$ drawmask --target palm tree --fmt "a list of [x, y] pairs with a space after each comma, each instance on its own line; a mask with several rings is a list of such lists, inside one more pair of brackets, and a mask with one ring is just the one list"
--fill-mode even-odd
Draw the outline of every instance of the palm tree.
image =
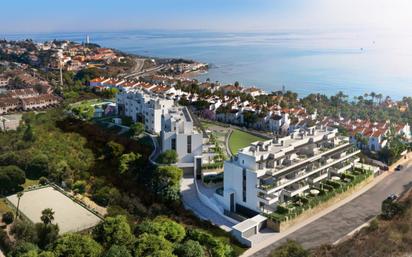
[[17, 203], [16, 214], [16, 221], [19, 217], [19, 212], [20, 200], [24, 193], [23, 191], [19, 192], [17, 194], [18, 201]]
[[380, 93], [376, 95], [377, 100], [378, 98], [379, 106], [382, 102], [383, 95]]
[[51, 208], [47, 208], [42, 211], [41, 219], [42, 221], [45, 225], [51, 224], [54, 219], [54, 215], [55, 213]]
[[374, 100], [376, 96], [376, 93], [375, 92], [371, 92], [370, 95], [372, 98], [372, 104], [374, 104]]

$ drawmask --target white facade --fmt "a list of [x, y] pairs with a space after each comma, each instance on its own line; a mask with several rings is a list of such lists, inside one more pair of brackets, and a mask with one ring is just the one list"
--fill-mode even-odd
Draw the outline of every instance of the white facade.
[[323, 180], [339, 174], [349, 169], [360, 160], [356, 156], [360, 151], [354, 148], [347, 137], [337, 136], [337, 129], [318, 127], [313, 127], [306, 129], [295, 130], [290, 136], [261, 142], [256, 142], [245, 148], [239, 150], [238, 154], [224, 164], [224, 184], [223, 203], [226, 210], [232, 212], [237, 212], [239, 208], [245, 209], [249, 212], [255, 213], [275, 211], [278, 204], [289, 201], [293, 196], [303, 194]]
[[175, 107], [168, 110], [168, 113], [164, 114], [162, 118], [162, 130], [161, 135], [162, 151], [171, 150], [175, 150], [178, 155], [178, 165], [193, 164], [195, 156], [199, 156], [202, 154], [203, 136], [200, 132], [195, 129], [193, 124], [193, 120], [186, 107]]
[[119, 113], [132, 118], [134, 122], [143, 122], [147, 131], [154, 133], [161, 133], [161, 119], [162, 115], [167, 113], [168, 111], [174, 104], [173, 100], [165, 98], [160, 97], [153, 94], [147, 93], [143, 91], [138, 89], [134, 89], [126, 92], [121, 92], [116, 95], [116, 100], [118, 107]]

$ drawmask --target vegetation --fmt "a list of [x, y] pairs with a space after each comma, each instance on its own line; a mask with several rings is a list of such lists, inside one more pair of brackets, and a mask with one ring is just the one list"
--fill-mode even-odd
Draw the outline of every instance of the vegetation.
[[[4, 237], [0, 242], [0, 247], [11, 256], [24, 256], [30, 254], [34, 256], [77, 256], [81, 253], [90, 256], [137, 256], [135, 252], [144, 253], [157, 248], [158, 241], [162, 250], [157, 256], [173, 256], [178, 247], [183, 254], [187, 249], [195, 248], [199, 243], [206, 256], [219, 256], [207, 254], [212, 246], [188, 237], [188, 230], [204, 228], [204, 233], [215, 239], [221, 248], [228, 249], [225, 256], [237, 255], [243, 251], [228, 234], [201, 221], [182, 207], [180, 201], [180, 180], [182, 176], [182, 170], [172, 166], [153, 167], [148, 161], [148, 157], [152, 150], [146, 138], [131, 138], [114, 134], [91, 122], [67, 117], [63, 114], [63, 109], [55, 109], [37, 115], [30, 113], [24, 114], [24, 123], [17, 131], [0, 134], [0, 171], [6, 170], [5, 174], [10, 175], [9, 170], [13, 170], [13, 178], [18, 178], [15, 184], [4, 190], [4, 194], [10, 194], [21, 190], [26, 176], [31, 178], [34, 184], [41, 179], [66, 186], [67, 190], [72, 190], [77, 193], [87, 195], [98, 204], [108, 207], [109, 216], [91, 235], [67, 234], [58, 238], [58, 227], [53, 224], [53, 210], [45, 210], [42, 216], [42, 223], [33, 225], [18, 219], [11, 224], [10, 232], [17, 242], [11, 243], [8, 236], [1, 233]], [[144, 220], [162, 224], [163, 232], [139, 232], [134, 228]], [[30, 142], [23, 139], [29, 123], [36, 141]], [[9, 208], [4, 208], [0, 206], [2, 212], [7, 212]], [[160, 214], [165, 215], [162, 219], [156, 217]], [[198, 243], [186, 243], [189, 239]], [[21, 176], [14, 176], [15, 172]], [[124, 239], [131, 237], [129, 241]]]
[[399, 206], [403, 211], [399, 212], [391, 216], [389, 220], [384, 217], [386, 211], [384, 206], [389, 202], [385, 200], [382, 205], [384, 208], [381, 217], [376, 218], [371, 222], [369, 226], [362, 229], [351, 238], [343, 242], [336, 245], [331, 245], [321, 246], [312, 250], [310, 257], [335, 257], [333, 256], [347, 257], [356, 256], [361, 257], [380, 256], [384, 257], [397, 256], [406, 256], [412, 252], [412, 247], [410, 243], [412, 240], [412, 232], [411, 228], [412, 218], [412, 197], [410, 189], [399, 201], [395, 202], [391, 201], [392, 203], [396, 203], [396, 210]]
[[162, 152], [159, 156], [157, 160], [160, 164], [173, 164], [177, 162], [178, 160], [178, 155], [176, 151], [174, 150], [167, 150], [163, 152]]
[[239, 149], [249, 146], [252, 143], [258, 141], [264, 141], [265, 139], [240, 130], [234, 129], [230, 136], [229, 141], [229, 147], [232, 154], [236, 154], [237, 153]]
[[136, 137], [141, 136], [141, 135], [145, 130], [144, 124], [140, 122], [139, 122], [132, 124], [130, 127], [130, 131], [132, 135]]
[[291, 240], [288, 240], [287, 242], [278, 248], [270, 254], [270, 257], [309, 257], [309, 251], [305, 250], [300, 244], [295, 241]]
[[318, 195], [295, 196], [289, 204], [283, 206], [281, 205], [278, 206], [276, 211], [272, 213], [267, 215], [268, 218], [276, 222], [282, 222], [293, 219], [301, 214], [306, 210], [313, 208], [318, 205], [329, 200], [334, 197], [338, 194], [342, 193], [353, 187], [366, 179], [372, 175], [372, 172], [368, 170], [353, 170], [352, 172], [342, 175], [342, 177], [351, 177], [350, 181], [346, 182], [343, 181], [339, 182], [329, 180], [322, 182], [319, 188], [312, 188], [319, 191]]

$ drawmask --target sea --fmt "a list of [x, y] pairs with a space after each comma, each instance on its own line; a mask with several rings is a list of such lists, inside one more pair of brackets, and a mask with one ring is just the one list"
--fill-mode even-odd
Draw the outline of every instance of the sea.
[[138, 30], [136, 31], [106, 32], [37, 33], [11, 34], [0, 34], [0, 38], [14, 40], [30, 38], [37, 41], [43, 41], [57, 39], [65, 39], [83, 42], [88, 34], [91, 43], [96, 43], [104, 47], [116, 48], [126, 52], [151, 57], [187, 58], [210, 64], [209, 71], [196, 77], [202, 81], [208, 79], [225, 83], [232, 83], [236, 81], [245, 86], [256, 86], [268, 92], [282, 90], [282, 88], [296, 92], [302, 97], [312, 93], [320, 93], [330, 96], [342, 91], [351, 98], [371, 92], [380, 93], [393, 99], [400, 99], [405, 96], [412, 96], [412, 33], [388, 31], [307, 31], [303, 30], [293, 31], [257, 32], [217, 32], [194, 30], [189, 31], [153, 30]]

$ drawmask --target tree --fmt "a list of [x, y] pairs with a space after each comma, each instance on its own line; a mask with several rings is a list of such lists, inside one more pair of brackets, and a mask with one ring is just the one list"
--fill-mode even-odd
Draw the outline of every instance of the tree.
[[119, 164], [119, 170], [120, 174], [124, 174], [131, 170], [131, 168], [133, 165], [137, 166], [136, 163], [141, 157], [141, 154], [137, 153], [131, 152], [132, 153], [124, 154], [120, 157]]
[[25, 183], [25, 176], [24, 171], [19, 168], [19, 167], [11, 165], [12, 166], [6, 166], [0, 167], [0, 193], [3, 194], [17, 191], [21, 185]]
[[309, 257], [309, 251], [305, 250], [300, 244], [295, 241], [291, 240], [288, 240], [287, 242], [278, 248], [273, 251], [270, 256], [273, 257]]
[[47, 156], [43, 154], [39, 154], [35, 156], [34, 156], [30, 163], [28, 165], [26, 172], [27, 177], [31, 179], [38, 179], [42, 176], [46, 176], [47, 177], [49, 173], [49, 160]]
[[92, 200], [96, 202], [98, 204], [102, 206], [106, 206], [108, 205], [110, 201], [115, 202], [117, 202], [120, 197], [121, 197], [120, 193], [117, 189], [113, 187], [105, 186], [100, 189], [96, 190], [92, 195]]
[[134, 256], [136, 257], [151, 256], [159, 256], [159, 252], [161, 252], [165, 254], [169, 254], [172, 253], [173, 248], [173, 244], [162, 237], [160, 236], [148, 234], [144, 233], [137, 238], [136, 242], [136, 246], [134, 250]]
[[189, 240], [177, 246], [175, 253], [180, 257], [202, 257], [204, 256], [204, 252], [203, 248], [199, 242], [191, 240]]
[[132, 257], [132, 256], [128, 250], [124, 245], [120, 246], [116, 245], [112, 245], [109, 249], [104, 256], [105, 257]]
[[109, 141], [111, 142], [108, 142], [105, 148], [105, 155], [107, 159], [113, 159], [122, 155], [125, 149], [124, 149], [123, 145], [120, 144], [113, 141]]
[[119, 215], [114, 217], [106, 217], [103, 222], [96, 226], [93, 232], [93, 236], [96, 241], [100, 242], [103, 246], [107, 248], [112, 245], [125, 246], [129, 246], [132, 242], [134, 238], [130, 227], [125, 216]]
[[80, 180], [76, 181], [72, 186], [72, 189], [77, 193], [81, 194], [85, 193], [86, 189], [86, 181], [82, 180]]
[[5, 212], [7, 213], [3, 213], [2, 217], [2, 221], [6, 224], [8, 225], [12, 223], [13, 223], [14, 219], [14, 216], [12, 212]]
[[143, 234], [144, 233], [159, 235], [172, 242], [176, 242], [176, 243], [181, 241], [185, 238], [186, 234], [184, 227], [178, 223], [168, 218], [163, 216], [159, 216], [152, 220], [146, 220], [141, 223], [138, 228], [139, 232]]
[[137, 122], [130, 126], [130, 131], [132, 135], [136, 137], [141, 135], [145, 130], [145, 127], [143, 123], [139, 122]]
[[16, 219], [16, 220], [12, 226], [10, 231], [13, 236], [18, 240], [20, 241], [35, 242], [37, 241], [37, 235], [34, 226], [30, 223], [25, 221], [21, 221]]
[[54, 215], [55, 213], [51, 208], [47, 208], [42, 211], [42, 213], [41, 218], [40, 218], [44, 225], [46, 225], [51, 224], [54, 219]]
[[258, 121], [258, 117], [255, 112], [248, 111], [244, 111], [246, 112], [243, 112], [243, 119], [246, 124], [248, 127], [253, 124], [257, 122]]
[[58, 225], [50, 224], [36, 223], [35, 225], [35, 229], [37, 236], [37, 242], [38, 246], [42, 249], [47, 249], [48, 246], [50, 246], [57, 240], [59, 232], [59, 228]]
[[175, 201], [180, 200], [180, 181], [182, 177], [183, 173], [182, 169], [174, 166], [160, 166], [155, 169], [153, 176], [152, 186], [154, 193], [158, 195], [160, 199], [166, 202]]
[[35, 140], [35, 136], [32, 128], [30, 124], [29, 123], [25, 130], [23, 136], [23, 140], [30, 142], [36, 141]]
[[54, 244], [53, 251], [56, 257], [80, 257], [84, 256], [91, 257], [99, 257], [103, 250], [101, 246], [88, 235], [83, 235], [76, 233], [68, 233], [60, 237]]
[[178, 160], [178, 155], [176, 151], [174, 150], [167, 150], [165, 151], [159, 155], [158, 160], [159, 163], [164, 164], [172, 164], [177, 162]]
[[12, 251], [10, 255], [10, 256], [17, 257], [22, 257], [24, 256], [29, 257], [33, 257], [31, 256], [37, 257], [38, 248], [34, 243], [22, 241], [20, 243], [19, 241]]

